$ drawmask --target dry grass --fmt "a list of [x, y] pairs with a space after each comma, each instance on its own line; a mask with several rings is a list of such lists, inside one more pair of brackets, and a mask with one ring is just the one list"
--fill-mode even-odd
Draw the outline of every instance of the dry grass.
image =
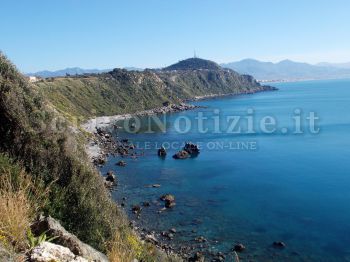
[[33, 182], [30, 176], [26, 174], [23, 170], [1, 166], [0, 169], [0, 237], [5, 245], [12, 245], [17, 250], [21, 251], [27, 249], [27, 231], [30, 227], [30, 225], [33, 220], [36, 213], [44, 202], [47, 190], [42, 190], [39, 184]]
[[127, 241], [128, 237], [127, 236], [123, 231], [124, 230], [116, 230], [114, 236], [111, 241], [110, 240], [107, 244], [107, 251], [108, 249], [107, 255], [110, 261], [113, 262], [131, 262], [136, 256], [136, 255], [131, 246], [131, 245], [132, 244]]

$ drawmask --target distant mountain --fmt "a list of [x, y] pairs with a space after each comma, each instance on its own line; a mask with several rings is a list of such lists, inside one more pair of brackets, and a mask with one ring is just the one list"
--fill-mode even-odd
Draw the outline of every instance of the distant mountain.
[[220, 70], [221, 68], [218, 64], [212, 61], [198, 58], [191, 58], [183, 60], [182, 60], [175, 64], [169, 66], [165, 68], [162, 69], [166, 71], [179, 70], [198, 70], [202, 69], [207, 70]]
[[331, 64], [326, 66], [322, 65], [313, 65], [306, 63], [295, 62], [290, 60], [284, 60], [280, 62], [276, 63], [268, 62], [262, 62], [257, 60], [251, 59], [245, 59], [238, 62], [234, 62], [225, 64], [222, 64], [223, 67], [232, 69], [242, 74], [249, 74], [253, 76], [259, 80], [289, 80], [312, 79], [318, 79], [339, 78], [350, 77], [350, 68], [346, 68], [336, 67]]
[[[46, 70], [33, 73], [27, 73], [24, 75], [31, 76], [37, 76], [45, 78], [50, 77], [56, 77], [70, 75], [80, 75], [98, 73], [103, 73], [108, 72], [114, 70], [112, 69], [84, 69], [77, 67], [73, 67], [75, 68], [68, 68], [60, 70], [54, 71], [50, 71]], [[139, 68], [133, 67], [125, 67], [124, 69], [128, 70], [129, 71], [141, 71], [144, 70]]]
[[344, 68], [350, 69], [350, 62], [346, 63], [333, 63], [324, 62], [316, 64], [318, 66], [329, 67]]

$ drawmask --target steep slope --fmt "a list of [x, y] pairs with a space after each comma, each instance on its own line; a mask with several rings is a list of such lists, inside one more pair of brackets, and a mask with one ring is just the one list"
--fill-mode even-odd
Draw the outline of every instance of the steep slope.
[[71, 129], [68, 122], [55, 113], [52, 109], [48, 108], [45, 101], [6, 58], [0, 53], [0, 137], [0, 151], [8, 154], [13, 158], [23, 164], [27, 172], [41, 180], [47, 185], [51, 184], [50, 202], [46, 208], [46, 212], [63, 221], [64, 226], [75, 233], [82, 239], [101, 249], [101, 234], [107, 238], [113, 231], [113, 226], [105, 221], [101, 216], [111, 219], [121, 220], [114, 203], [109, 199], [108, 194], [103, 188], [103, 183], [99, 175], [89, 165], [82, 146], [78, 141], [79, 137]]
[[[35, 89], [17, 70], [1, 52], [0, 55], [0, 181], [0, 199], [4, 201], [3, 192], [13, 192], [16, 200], [18, 194], [12, 190], [23, 184], [20, 168], [24, 168], [32, 183], [48, 190], [44, 200], [33, 199], [41, 209], [31, 211], [42, 212], [46, 215], [50, 215], [59, 220], [66, 229], [73, 233], [83, 241], [102, 251], [111, 252], [115, 261], [123, 261], [127, 254], [142, 261], [167, 261], [154, 257], [159, 254], [154, 247], [143, 243], [132, 232], [124, 215], [117, 207], [110, 197], [110, 193], [106, 190], [102, 178], [89, 162], [84, 149], [87, 141], [83, 135], [70, 125], [72, 124], [61, 116]], [[8, 238], [8, 246], [13, 244], [13, 235], [3, 235], [1, 220], [0, 219], [1, 235], [1, 244]], [[26, 221], [25, 228], [21, 232], [21, 238], [26, 240], [26, 234], [30, 221]], [[15, 217], [11, 219], [6, 219], [5, 223], [16, 221]], [[30, 190], [28, 196], [32, 198], [35, 191]], [[21, 201], [14, 201], [20, 210]]]
[[[84, 119], [94, 116], [111, 115], [134, 112], [141, 110], [150, 109], [160, 106], [165, 102], [178, 103], [187, 99], [192, 99], [198, 96], [232, 94], [249, 93], [267, 90], [273, 90], [273, 88], [266, 86], [262, 86], [258, 83], [250, 76], [244, 75], [240, 75], [232, 70], [219, 68], [217, 64], [206, 60], [196, 59], [195, 64], [191, 63], [194, 59], [189, 59], [174, 65], [161, 70], [145, 70], [140, 72], [117, 69], [103, 74], [80, 77], [70, 77], [51, 79], [46, 79], [36, 83], [39, 89], [53, 104], [62, 113], [69, 117], [77, 116]], [[202, 69], [207, 67], [216, 69]], [[189, 66], [184, 68], [184, 63]], [[172, 68], [182, 68], [181, 70]]]

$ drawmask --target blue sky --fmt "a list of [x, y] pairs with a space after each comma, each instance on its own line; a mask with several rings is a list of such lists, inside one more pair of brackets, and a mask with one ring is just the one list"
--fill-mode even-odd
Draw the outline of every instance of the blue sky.
[[20, 1], [1, 0], [0, 48], [22, 71], [27, 72], [47, 69], [52, 70], [76, 66], [87, 68], [107, 68], [131, 66], [140, 67], [160, 67], [171, 64], [179, 60], [192, 56], [194, 48], [198, 56], [220, 62], [229, 62], [247, 58], [254, 58], [262, 60], [276, 61], [288, 58], [294, 60], [314, 63], [323, 61], [336, 62], [350, 62], [350, 1], [344, 0], [292, 0], [178, 0], [174, 1], [162, 0], [137, 1], [133, 0], [118, 1], [96, 0], [64, 0], [50, 1], [46, 0]]

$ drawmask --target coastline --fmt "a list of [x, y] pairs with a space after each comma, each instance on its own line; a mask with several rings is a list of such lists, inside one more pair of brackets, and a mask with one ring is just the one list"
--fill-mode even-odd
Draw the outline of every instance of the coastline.
[[152, 109], [139, 111], [134, 113], [123, 114], [110, 116], [104, 116], [93, 118], [89, 120], [80, 126], [86, 131], [91, 134], [95, 134], [94, 140], [90, 140], [86, 146], [86, 152], [90, 158], [93, 163], [97, 159], [101, 159], [105, 157], [108, 153], [102, 145], [96, 141], [96, 133], [98, 129], [105, 129], [114, 125], [117, 121], [129, 119], [134, 117], [138, 117], [156, 115], [160, 114], [181, 112], [183, 111], [192, 110], [200, 107], [185, 103], [181, 103], [179, 104], [172, 104]]
[[[243, 92], [239, 93], [217, 94], [212, 94], [200, 96], [197, 96], [191, 99], [186, 100], [179, 104], [171, 104], [159, 107], [152, 109], [144, 110], [132, 113], [123, 114], [108, 116], [103, 116], [92, 118], [85, 122], [81, 126], [87, 133], [94, 134], [99, 128], [105, 129], [110, 127], [118, 121], [123, 120], [129, 119], [135, 117], [148, 116], [160, 114], [181, 112], [182, 111], [192, 110], [200, 107], [188, 103], [195, 101], [205, 100], [210, 99], [215, 99], [225, 97], [254, 94], [261, 92], [272, 91], [276, 91], [279, 89], [272, 86], [262, 85], [261, 89], [250, 91]], [[94, 161], [94, 159], [102, 158], [106, 153], [100, 145], [93, 140], [90, 140], [86, 147], [86, 152], [91, 160]]]
[[[82, 125], [83, 129], [94, 136], [86, 146], [86, 151], [95, 167], [100, 167], [104, 165], [108, 156], [111, 155], [115, 156], [115, 155], [137, 157], [142, 156], [142, 154], [138, 154], [136, 150], [130, 142], [125, 139], [121, 139], [113, 138], [112, 133], [108, 131], [108, 128], [119, 128], [114, 124], [118, 121], [128, 119], [137, 116], [147, 116], [159, 114], [172, 113], [190, 110], [201, 107], [185, 103], [183, 103], [176, 105], [168, 105], [148, 110], [145, 110], [133, 113], [110, 116], [105, 116], [93, 118]], [[136, 221], [131, 219], [130, 224], [135, 232], [141, 240], [152, 243], [160, 250], [168, 255], [175, 255], [187, 260], [193, 256], [195, 257], [200, 253], [192, 253], [196, 250], [194, 244], [189, 245], [185, 248], [176, 248], [173, 244], [169, 242], [172, 238], [172, 233], [161, 231], [158, 232], [150, 231], [145, 227], [140, 226]], [[248, 94], [252, 94], [265, 91], [274, 91], [279, 89], [265, 85], [263, 89], [252, 92], [248, 92], [236, 94], [210, 95], [196, 97], [190, 101], [210, 99]], [[106, 181], [105, 182], [106, 189], [113, 190], [117, 183], [113, 184]], [[220, 252], [212, 256], [213, 259], [218, 259], [222, 258], [223, 254]], [[203, 236], [199, 236], [194, 240], [196, 242], [207, 241]], [[120, 208], [126, 210], [123, 203], [119, 203]], [[132, 213], [139, 214], [136, 210]], [[126, 154], [124, 155], [124, 151], [126, 148]], [[116, 182], [119, 179], [115, 178]], [[132, 210], [135, 208], [132, 205]], [[166, 239], [169, 241], [162, 241]]]

